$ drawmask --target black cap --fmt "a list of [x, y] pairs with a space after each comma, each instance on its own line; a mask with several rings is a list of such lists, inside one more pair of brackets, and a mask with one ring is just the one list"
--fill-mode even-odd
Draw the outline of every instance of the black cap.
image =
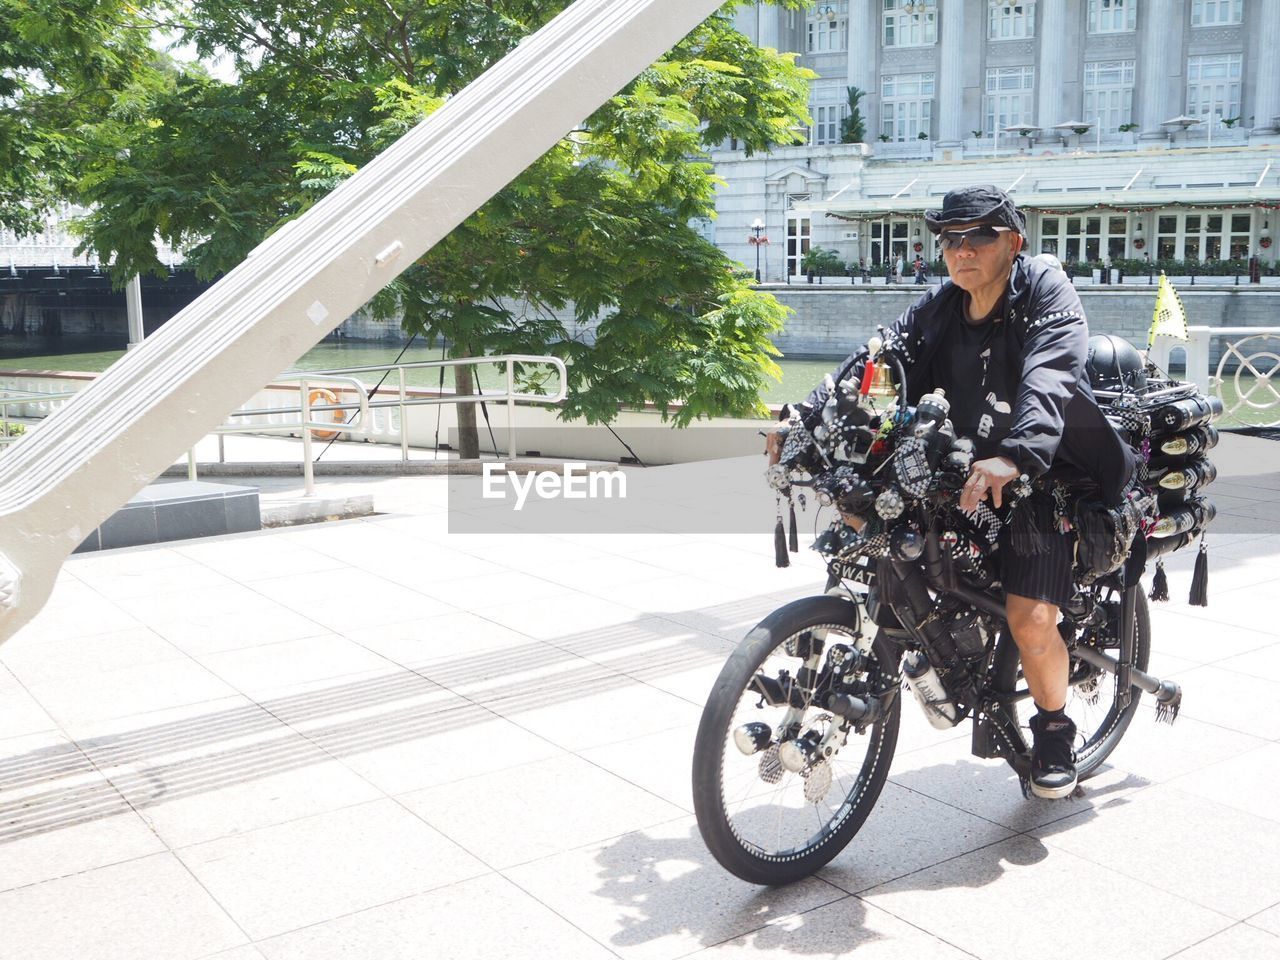
[[976, 185], [953, 190], [944, 195], [942, 209], [926, 211], [925, 222], [930, 231], [936, 234], [949, 225], [981, 222], [1008, 227], [1026, 237], [1026, 219], [1006, 192], [993, 185]]

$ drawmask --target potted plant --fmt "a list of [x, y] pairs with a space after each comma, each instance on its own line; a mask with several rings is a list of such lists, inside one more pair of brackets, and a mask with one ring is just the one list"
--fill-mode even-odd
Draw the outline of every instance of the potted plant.
[[891, 139], [889, 135], [883, 133], [877, 137], [880, 142], [886, 143], [890, 142]]
[[928, 133], [924, 131], [920, 131], [917, 135], [917, 139], [923, 141], [929, 139]]
[[1139, 126], [1137, 123], [1127, 123], [1119, 126], [1118, 129], [1122, 136], [1122, 142], [1129, 144], [1134, 143], [1135, 137], [1135, 132]]
[[808, 278], [811, 284], [814, 277], [840, 276], [845, 273], [845, 265], [836, 251], [814, 246], [805, 253], [801, 263], [801, 268]]

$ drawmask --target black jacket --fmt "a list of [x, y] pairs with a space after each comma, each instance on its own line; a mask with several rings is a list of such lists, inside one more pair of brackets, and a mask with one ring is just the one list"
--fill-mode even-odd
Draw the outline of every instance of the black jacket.
[[[1094, 397], [1085, 371], [1089, 333], [1079, 296], [1062, 270], [1020, 254], [1012, 264], [1003, 314], [992, 321], [1003, 325], [1007, 358], [1017, 358], [1018, 369], [1004, 372], [1013, 382], [1012, 428], [997, 448], [1032, 479], [1047, 473], [1073, 481], [1093, 480], [1108, 503], [1115, 505], [1136, 464], [1134, 452], [1105, 418]], [[962, 322], [964, 291], [949, 281], [921, 297], [893, 325], [906, 354], [908, 403], [915, 404], [922, 395], [941, 385], [928, 382], [933, 358], [951, 322]], [[868, 351], [863, 346], [832, 372], [832, 381], [860, 380]], [[820, 384], [799, 407], [803, 421], [812, 429], [828, 393]]]

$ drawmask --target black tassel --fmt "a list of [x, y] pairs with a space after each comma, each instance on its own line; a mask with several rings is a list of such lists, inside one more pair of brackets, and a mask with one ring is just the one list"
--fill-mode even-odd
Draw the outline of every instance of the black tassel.
[[1156, 722], [1162, 722], [1172, 725], [1176, 720], [1179, 714], [1182, 697], [1182, 690], [1178, 687], [1173, 695], [1166, 700], [1158, 700], [1156, 705], [1155, 718]]
[[1027, 498], [1016, 504], [1012, 511], [1011, 543], [1015, 553], [1024, 557], [1044, 554], [1049, 550], [1043, 531], [1051, 520], [1051, 506], [1033, 496]]
[[780, 512], [777, 517], [774, 534], [775, 546], [775, 558], [776, 566], [780, 568], [789, 567], [790, 563], [787, 547], [787, 540], [782, 518]]
[[797, 522], [794, 504], [789, 504], [789, 529], [788, 542], [790, 552], [799, 553]]
[[1153, 575], [1152, 587], [1149, 597], [1152, 601], [1165, 602], [1169, 600], [1168, 584], [1164, 566], [1162, 560], [1157, 560], [1154, 576]]
[[1207, 563], [1207, 548], [1202, 535], [1197, 557], [1194, 568], [1193, 578], [1188, 601], [1190, 605], [1201, 606], [1207, 606], [1207, 580], [1208, 576]]

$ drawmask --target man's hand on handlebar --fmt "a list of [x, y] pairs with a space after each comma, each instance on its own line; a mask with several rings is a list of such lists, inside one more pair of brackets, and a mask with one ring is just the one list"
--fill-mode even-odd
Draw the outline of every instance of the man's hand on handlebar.
[[768, 459], [768, 465], [771, 466], [779, 462], [788, 426], [788, 421], [779, 421], [765, 434], [766, 444], [764, 452]]
[[[788, 421], [779, 421], [768, 432], [764, 432], [766, 443], [764, 452], [768, 459], [768, 465], [772, 466], [780, 461], [780, 457], [787, 433]], [[861, 532], [866, 523], [865, 519], [861, 517], [840, 513], [843, 522], [857, 532]]]
[[961, 492], [959, 507], [962, 512], [969, 513], [976, 509], [977, 505], [984, 500], [990, 490], [992, 502], [996, 508], [1001, 507], [1003, 500], [1003, 487], [1020, 476], [1020, 471], [1011, 459], [1004, 457], [994, 457], [975, 462], [972, 466], [970, 475]]

